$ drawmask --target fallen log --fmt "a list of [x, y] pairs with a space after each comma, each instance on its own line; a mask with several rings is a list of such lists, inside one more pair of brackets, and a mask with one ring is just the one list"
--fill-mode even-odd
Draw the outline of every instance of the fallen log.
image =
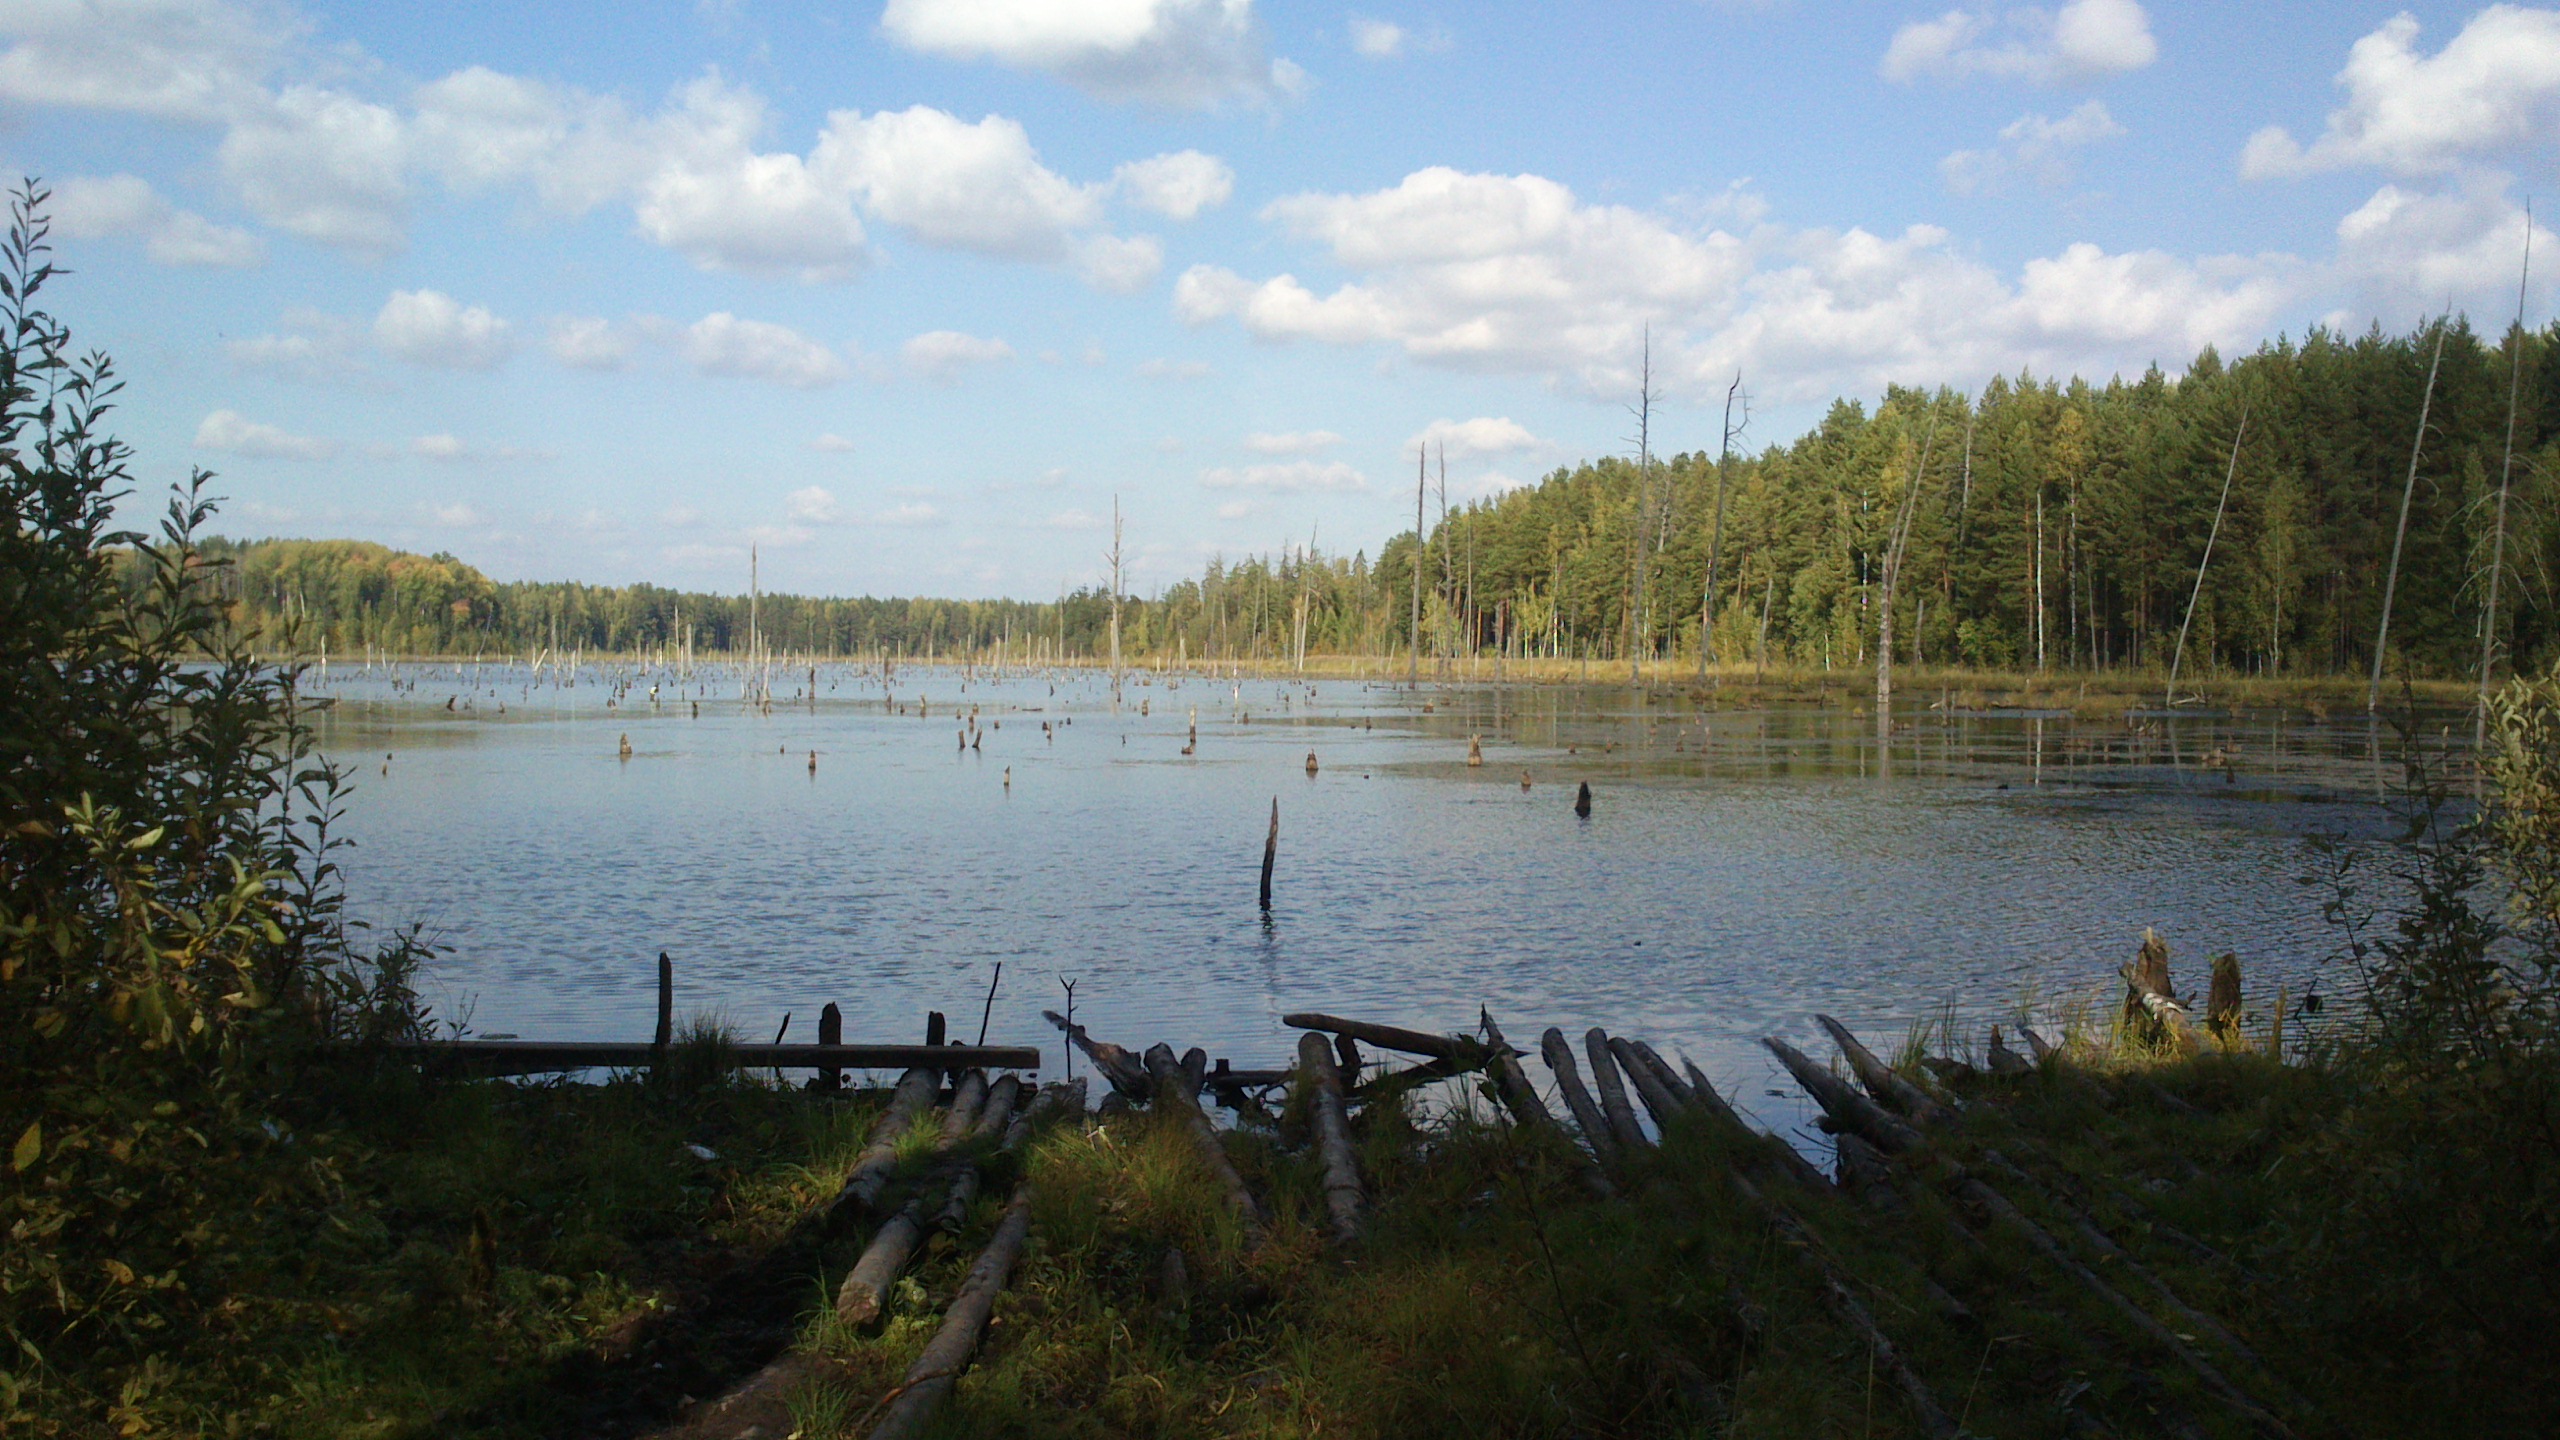
[[870, 1440], [908, 1440], [925, 1432], [935, 1413], [956, 1387], [957, 1378], [973, 1358], [998, 1296], [1024, 1248], [1031, 1223], [1028, 1192], [1016, 1197], [946, 1312], [944, 1323], [907, 1372], [900, 1388], [892, 1396], [878, 1425], [870, 1431]]
[[[2277, 1418], [2228, 1379], [2221, 1371], [2163, 1324], [2072, 1257], [2053, 1236], [1996, 1191], [1949, 1159], [1940, 1159], [1954, 1193], [2020, 1234], [2035, 1251], [2114, 1309], [2146, 1337], [2171, 1353], [2211, 1391], [2238, 1410], [2253, 1426], [2270, 1435], [2289, 1438], [2291, 1432]], [[1838, 1125], [1891, 1156], [1922, 1147], [1925, 1143], [1917, 1131], [1779, 1039], [1770, 1036], [1763, 1042]]]
[[[601, 1041], [429, 1040], [380, 1042], [381, 1053], [415, 1063], [431, 1073], [496, 1077], [595, 1069], [624, 1069], [659, 1063], [657, 1047], [647, 1043]], [[1037, 1070], [1041, 1051], [1029, 1046], [945, 1046], [796, 1043], [726, 1043], [718, 1050], [725, 1063], [736, 1069], [904, 1069], [928, 1063], [946, 1067], [979, 1066], [994, 1069]]]
[[1173, 1114], [1193, 1138], [1196, 1147], [1219, 1186], [1224, 1205], [1243, 1227], [1250, 1242], [1259, 1240], [1264, 1216], [1192, 1090], [1188, 1088], [1183, 1070], [1169, 1046], [1160, 1043], [1149, 1048], [1144, 1058], [1154, 1082], [1151, 1108]]
[[1889, 1155], [1901, 1153], [1921, 1144], [1921, 1137], [1910, 1124], [1882, 1109], [1871, 1099], [1782, 1040], [1767, 1036], [1762, 1042], [1833, 1121], [1856, 1133]]
[[1622, 1071], [1655, 1121], [1657, 1134], [1667, 1136], [1674, 1120], [1687, 1110], [1673, 1090], [1666, 1085], [1635, 1043], [1621, 1037], [1612, 1037], [1608, 1044]]
[[1145, 1068], [1128, 1050], [1115, 1044], [1093, 1039], [1082, 1025], [1074, 1023], [1053, 1011], [1043, 1010], [1043, 1017], [1061, 1031], [1075, 1047], [1083, 1051], [1115, 1090], [1135, 1103], [1148, 1100], [1151, 1087]]
[[1491, 1053], [1488, 1066], [1497, 1093], [1522, 1130], [1560, 1143], [1579, 1163], [1583, 1183], [1597, 1198], [1610, 1198], [1617, 1192], [1594, 1159], [1572, 1144], [1528, 1078], [1488, 1010], [1480, 1008], [1480, 1021]]
[[[834, 1303], [839, 1316], [851, 1324], [865, 1324], [879, 1314], [887, 1288], [910, 1262], [926, 1231], [925, 1212], [935, 1190], [930, 1184], [920, 1185], [908, 1202], [879, 1227], [840, 1286]], [[985, 1085], [982, 1074], [974, 1070], [965, 1075], [957, 1088], [934, 1152], [937, 1157], [946, 1157], [965, 1139], [1005, 1120], [993, 1114], [999, 1106], [1008, 1117], [1021, 1083], [1012, 1076], [1004, 1077], [991, 1092]], [[974, 1166], [965, 1172], [974, 1179]]]
[[1958, 1197], [1994, 1216], [2023, 1237], [2037, 1252], [2118, 1313], [2139, 1332], [2179, 1360], [2208, 1389], [2262, 1433], [2285, 1440], [2293, 1436], [2291, 1429], [2162, 1323], [2070, 1255], [2052, 1235], [1977, 1177], [1961, 1176], [1953, 1186]]
[[1543, 1034], [1540, 1053], [1557, 1080], [1560, 1092], [1594, 1158], [1603, 1165], [1613, 1164], [1618, 1157], [1618, 1147], [1605, 1119], [1583, 1082], [1570, 1047], [1559, 1027], [1550, 1027]]
[[899, 1081], [886, 1108], [827, 1211], [827, 1224], [835, 1225], [856, 1217], [876, 1203], [896, 1165], [896, 1142], [939, 1093], [938, 1071], [920, 1067], [908, 1070]]
[[1300, 1066], [1309, 1086], [1317, 1149], [1323, 1176], [1323, 1187], [1334, 1244], [1348, 1246], [1358, 1241], [1365, 1198], [1345, 1109], [1344, 1091], [1331, 1047], [1321, 1033], [1305, 1031], [1299, 1041]]
[[1295, 1028], [1322, 1031], [1384, 1048], [1450, 1062], [1472, 1057], [1473, 1043], [1461, 1037], [1431, 1034], [1399, 1027], [1349, 1019], [1318, 1012], [1296, 1012], [1282, 1016], [1283, 1024]]
[[1592, 1067], [1594, 1084], [1598, 1091], [1602, 1111], [1611, 1134], [1625, 1156], [1637, 1153], [1650, 1146], [1651, 1140], [1645, 1136], [1630, 1104], [1607, 1033], [1594, 1026], [1584, 1037], [1585, 1050]]
[[1780, 1205], [1776, 1204], [1739, 1172], [1728, 1174], [1737, 1193], [1755, 1207], [1823, 1281], [1826, 1305], [1865, 1342], [1878, 1369], [1885, 1373], [1902, 1393], [1917, 1423], [1930, 1440], [1956, 1440], [1961, 1432], [1871, 1314], [1856, 1297], [1846, 1276], [1826, 1258], [1816, 1237]]
[[1635, 1040], [1630, 1042], [1638, 1057], [1684, 1111], [1696, 1108], [1701, 1103], [1692, 1092], [1688, 1081], [1662, 1057], [1648, 1041]]
[[1752, 1130], [1693, 1063], [1684, 1062], [1693, 1095], [1697, 1096], [1700, 1110], [1742, 1145], [1745, 1157], [1777, 1165], [1800, 1185], [1819, 1194], [1836, 1188], [1822, 1172], [1782, 1138]]
[[1843, 1025], [1828, 1015], [1817, 1014], [1816, 1020], [1834, 1040], [1861, 1083], [1875, 1100], [1890, 1106], [1924, 1127], [1955, 1119], [1955, 1111], [1882, 1062]]

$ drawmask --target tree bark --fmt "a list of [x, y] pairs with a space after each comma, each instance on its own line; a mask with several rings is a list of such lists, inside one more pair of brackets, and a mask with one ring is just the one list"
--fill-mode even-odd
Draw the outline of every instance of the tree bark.
[[943, 1326], [908, 1371], [904, 1382], [869, 1440], [907, 1440], [924, 1432], [974, 1355], [999, 1294], [1024, 1248], [1030, 1227], [1029, 1194], [1017, 1196], [948, 1309]]
[[1651, 1141], [1645, 1136], [1630, 1104], [1608, 1036], [1604, 1030], [1594, 1026], [1584, 1037], [1585, 1049], [1593, 1070], [1593, 1078], [1610, 1132], [1626, 1156], [1638, 1153], [1650, 1146]]
[[1604, 1165], [1613, 1165], [1619, 1156], [1617, 1141], [1601, 1111], [1584, 1084], [1570, 1047], [1559, 1028], [1551, 1027], [1543, 1034], [1541, 1052], [1548, 1066], [1557, 1078], [1560, 1091], [1594, 1157]]
[[1334, 1243], [1347, 1247], [1358, 1240], [1366, 1200], [1347, 1118], [1342, 1084], [1330, 1046], [1321, 1034], [1308, 1030], [1299, 1037], [1299, 1067], [1308, 1080], [1326, 1204]]

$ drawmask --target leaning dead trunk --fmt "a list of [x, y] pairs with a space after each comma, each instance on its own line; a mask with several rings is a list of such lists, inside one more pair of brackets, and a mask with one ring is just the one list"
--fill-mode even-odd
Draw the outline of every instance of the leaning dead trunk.
[[1327, 1208], [1335, 1244], [1348, 1246], [1358, 1240], [1366, 1200], [1345, 1109], [1343, 1089], [1332, 1048], [1321, 1034], [1311, 1031], [1301, 1033], [1298, 1064], [1308, 1083]]
[[1264, 1217], [1198, 1100], [1170, 1047], [1161, 1043], [1148, 1049], [1144, 1058], [1154, 1082], [1153, 1109], [1173, 1114], [1193, 1139], [1195, 1147], [1217, 1181], [1225, 1206], [1243, 1227], [1249, 1242], [1259, 1240]]
[[906, 1440], [924, 1432], [974, 1355], [999, 1294], [1024, 1248], [1030, 1225], [1030, 1198], [1027, 1192], [1016, 1198], [947, 1310], [943, 1325], [909, 1370], [879, 1424], [870, 1432], [870, 1440]]
[[1556, 1077], [1561, 1093], [1595, 1159], [1604, 1165], [1614, 1164], [1618, 1154], [1616, 1141], [1602, 1113], [1584, 1084], [1570, 1046], [1559, 1028], [1551, 1027], [1542, 1036], [1541, 1054]]
[[1594, 1083], [1599, 1093], [1601, 1108], [1613, 1137], [1624, 1153], [1631, 1154], [1647, 1149], [1652, 1142], [1643, 1132], [1631, 1106], [1606, 1031], [1594, 1026], [1584, 1037], [1586, 1054], [1592, 1066]]

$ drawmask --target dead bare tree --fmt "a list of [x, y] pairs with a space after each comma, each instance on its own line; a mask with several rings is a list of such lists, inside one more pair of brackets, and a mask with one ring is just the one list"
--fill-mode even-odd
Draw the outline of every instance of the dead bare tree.
[[1928, 459], [1934, 440], [1936, 408], [1933, 397], [1924, 439], [1884, 554], [1881, 568], [1878, 619], [1876, 702], [1876, 728], [1880, 747], [1889, 741], [1896, 588], [1920, 493], [1926, 479]]
[[2400, 508], [2373, 655], [2367, 702], [2368, 714], [2377, 710], [2398, 573], [2419, 464], [2431, 409], [2433, 391], [2437, 382], [2447, 325], [2445, 318], [2436, 324], [2436, 340], [2417, 425]]
[[[1719, 573], [1721, 536], [1723, 525], [1730, 459], [1733, 442], [1749, 422], [1749, 396], [1740, 391], [1742, 375], [1738, 370], [1725, 403], [1707, 571], [1703, 592], [1701, 644], [1699, 674], [1704, 679], [1714, 655], [1715, 602]], [[1743, 419], [1739, 427], [1735, 424], [1734, 411], [1737, 399], [1742, 403]]]
[[1121, 611], [1124, 575], [1123, 566], [1123, 522], [1116, 493], [1113, 504], [1113, 542], [1107, 557], [1111, 573], [1110, 618], [1110, 681], [1116, 698], [1121, 680]]
[[2215, 517], [2199, 564], [2199, 568], [2173, 657], [2173, 662], [2164, 694], [2163, 708], [2174, 707], [2175, 687], [2186, 644], [2220, 526], [2224, 517], [2245, 430], [2248, 409], [2244, 402], [2234, 437], [2230, 458]]
[[1428, 444], [1420, 442], [1417, 447], [1416, 538], [1413, 560], [1408, 689], [1418, 688], [1421, 609], [1422, 565], [1425, 551], [1424, 508], [1428, 469]]
[[2525, 207], [2525, 233], [2517, 315], [2510, 339], [2510, 399], [2496, 508], [2484, 614], [2482, 623], [2475, 730], [2475, 754], [2484, 752], [2489, 690], [2496, 646], [2496, 630], [2520, 388], [2524, 315], [2529, 275], [2532, 218], [2529, 200]]
[[1633, 531], [1633, 554], [1627, 624], [1631, 687], [1642, 685], [1641, 666], [1647, 639], [1644, 616], [1648, 528], [1651, 512], [1650, 412], [1658, 396], [1650, 384], [1650, 345], [1649, 324], [1645, 327], [1638, 401], [1629, 408], [1640, 426], [1634, 439], [1639, 451], [1639, 471], [1636, 484]]

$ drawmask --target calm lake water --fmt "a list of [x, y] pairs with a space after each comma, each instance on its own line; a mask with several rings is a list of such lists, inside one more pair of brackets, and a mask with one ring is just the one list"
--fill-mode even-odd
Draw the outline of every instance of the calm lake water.
[[[353, 768], [351, 907], [379, 925], [419, 922], [447, 952], [426, 982], [439, 1014], [484, 1035], [644, 1039], [653, 1025], [655, 955], [676, 957], [679, 1012], [717, 1012], [747, 1038], [812, 1037], [821, 1004], [840, 1003], [848, 1040], [919, 1040], [931, 1008], [971, 1039], [995, 962], [1005, 965], [987, 1037], [1063, 1051], [1041, 1016], [1074, 980], [1077, 1018], [1133, 1049], [1159, 1039], [1259, 1067], [1294, 1054], [1281, 1013], [1314, 1008], [1437, 1030], [1468, 1030], [1487, 1006], [1516, 1043], [1599, 1024], [1685, 1055], [1782, 1131], [1804, 1120], [1756, 1039], [1774, 1033], [1815, 1049], [1814, 1012], [1835, 1014], [1882, 1048], [1951, 1007], [1976, 1042], [1985, 1024], [2104, 995], [2147, 924], [2168, 938], [2182, 989], [2224, 948], [2243, 956], [2255, 1010], [2282, 979], [2301, 995], [2335, 946], [2307, 837], [2384, 834], [2376, 744], [2364, 726], [2269, 713], [2079, 720], [2048, 712], [1950, 713], [1905, 690], [1890, 756], [1878, 752], [1871, 718], [1837, 707], [1734, 709], [1631, 690], [1132, 677], [1117, 706], [1098, 674], [971, 676], [950, 668], [823, 668], [775, 677], [770, 711], [744, 706], [735, 672], [581, 674], [568, 686], [514, 667], [338, 667], [316, 684], [323, 749]], [[1263, 838], [1276, 796], [1281, 826], [1273, 911], [1255, 905]], [[1572, 809], [1582, 781], [1596, 797], [1587, 821]]]

